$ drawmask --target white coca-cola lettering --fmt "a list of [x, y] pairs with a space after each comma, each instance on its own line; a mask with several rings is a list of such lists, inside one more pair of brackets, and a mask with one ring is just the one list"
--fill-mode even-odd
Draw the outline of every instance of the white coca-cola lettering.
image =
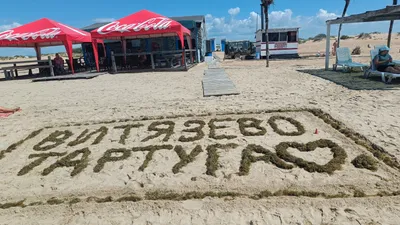
[[46, 29], [35, 32], [27, 33], [14, 33], [14, 30], [8, 30], [1, 33], [0, 34], [0, 40], [18, 41], [19, 40], [27, 40], [31, 38], [32, 40], [36, 40], [37, 38], [46, 39], [52, 39], [61, 32], [60, 28], [48, 28], [50, 29]]
[[156, 30], [161, 30], [169, 28], [172, 22], [173, 21], [168, 18], [162, 17], [155, 17], [157, 18], [152, 18], [140, 23], [126, 24], [120, 24], [117, 20], [116, 22], [112, 22], [101, 27], [97, 30], [98, 33], [104, 35], [113, 32], [118, 32], [122, 33], [127, 32], [138, 32], [142, 30], [143, 30], [147, 31], [151, 29]]

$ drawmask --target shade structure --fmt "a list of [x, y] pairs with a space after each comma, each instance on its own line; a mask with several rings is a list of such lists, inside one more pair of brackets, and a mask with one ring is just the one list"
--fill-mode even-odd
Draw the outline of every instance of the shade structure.
[[[92, 42], [92, 38], [90, 33], [66, 25], [46, 18], [43, 18], [38, 20], [0, 33], [0, 47], [34, 47], [39, 61], [40, 57], [40, 48], [44, 47], [64, 45], [68, 55], [72, 72], [74, 73], [72, 54], [72, 45], [75, 44], [87, 42]], [[96, 64], [98, 64], [98, 60], [96, 57]], [[96, 51], [95, 55], [97, 55]]]
[[[145, 38], [157, 37], [178, 36], [181, 42], [182, 48], [184, 50], [184, 36], [190, 36], [191, 34], [190, 30], [189, 30], [183, 26], [178, 22], [166, 17], [147, 10], [142, 10], [133, 14], [123, 18], [107, 24], [90, 32], [94, 40], [92, 45], [96, 46], [96, 39], [103, 39], [120, 40], [124, 43], [126, 39]], [[123, 50], [125, 51], [125, 47]]]

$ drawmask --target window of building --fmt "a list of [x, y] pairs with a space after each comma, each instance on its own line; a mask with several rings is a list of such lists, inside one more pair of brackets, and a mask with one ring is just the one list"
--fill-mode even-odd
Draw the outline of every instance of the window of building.
[[297, 32], [293, 31], [294, 32], [288, 32], [288, 42], [297, 42]]
[[266, 42], [266, 34], [264, 33], [262, 33], [262, 42]]
[[279, 41], [286, 42], [288, 39], [288, 35], [285, 31], [285, 33], [281, 32], [280, 34], [279, 32]]
[[269, 33], [268, 36], [268, 40], [271, 42], [275, 42], [279, 41], [279, 33]]

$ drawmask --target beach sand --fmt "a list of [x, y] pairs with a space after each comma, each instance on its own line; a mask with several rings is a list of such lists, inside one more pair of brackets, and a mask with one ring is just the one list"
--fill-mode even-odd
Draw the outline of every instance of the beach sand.
[[[265, 68], [265, 61], [224, 61], [220, 63], [239, 91], [241, 95], [203, 98], [201, 83], [206, 64], [197, 65], [187, 72], [165, 72], [105, 75], [89, 80], [76, 80], [33, 83], [29, 80], [21, 80], [0, 82], [0, 106], [21, 107], [22, 111], [0, 121], [0, 150], [6, 149], [35, 131], [44, 128], [40, 133], [6, 152], [1, 160], [0, 183], [0, 221], [4, 224], [252, 224], [397, 224], [400, 219], [400, 196], [377, 196], [378, 193], [398, 193], [400, 171], [377, 159], [377, 171], [355, 168], [351, 161], [360, 154], [373, 155], [367, 149], [308, 111], [295, 111], [299, 109], [319, 109], [384, 149], [386, 156], [400, 160], [400, 93], [398, 81], [383, 90], [353, 90], [301, 71], [323, 69], [325, 59], [312, 57], [303, 59], [271, 61], [270, 68]], [[331, 174], [306, 171], [295, 163], [285, 162], [295, 168], [283, 169], [270, 162], [255, 161], [246, 175], [242, 175], [243, 150], [251, 144], [262, 146], [272, 154], [277, 154], [273, 147], [282, 142], [310, 143], [322, 139], [328, 139], [339, 145], [348, 155], [340, 168]], [[267, 122], [273, 115], [293, 118], [304, 126], [306, 132], [298, 136], [279, 135]], [[297, 157], [323, 165], [335, 156], [328, 148], [320, 148], [316, 151], [301, 152], [289, 147], [288, 152]], [[245, 136], [236, 121], [241, 118], [255, 118], [266, 131], [262, 136]], [[41, 157], [33, 154], [45, 154], [50, 152], [69, 155], [77, 150], [88, 153], [86, 160], [70, 162], [84, 158], [84, 154], [71, 156], [69, 162], [56, 162], [66, 156], [50, 156], [25, 172], [21, 169]], [[203, 149], [178, 171], [172, 170], [180, 160], [177, 148], [178, 144], [189, 155], [197, 145]], [[194, 141], [181, 141], [180, 136], [192, 136], [197, 133], [183, 130], [195, 127], [184, 123], [193, 120], [203, 127], [204, 137]], [[301, 44], [300, 51], [304, 55], [324, 50], [324, 42]], [[231, 118], [225, 122], [213, 121], [217, 126], [227, 126], [218, 130], [217, 135], [237, 136], [229, 139], [211, 138], [210, 120]], [[125, 154], [126, 158], [107, 162], [100, 168], [104, 151], [116, 148], [120, 153], [109, 155], [118, 158]], [[96, 143], [99, 132], [81, 143], [72, 142], [100, 128], [107, 130], [107, 134]], [[38, 143], [58, 130], [65, 139], [58, 142]], [[131, 130], [124, 144], [120, 143], [123, 130], [120, 126], [140, 124]], [[150, 126], [161, 121], [171, 121], [155, 128], [165, 131], [161, 136], [143, 140], [156, 133]], [[297, 131], [294, 125], [280, 120], [277, 125], [286, 132]], [[264, 190], [282, 193], [268, 198], [253, 199]], [[363, 46], [363, 55], [354, 58], [363, 62], [368, 62], [367, 46]], [[293, 196], [300, 192], [319, 192], [319, 197]], [[154, 145], [170, 145], [154, 152], [144, 148]], [[217, 150], [218, 160], [210, 145], [232, 145]], [[349, 40], [342, 44], [351, 47], [357, 44]], [[193, 192], [202, 193], [201, 199], [193, 198]], [[13, 203], [27, 207], [11, 207], [4, 203]], [[273, 110], [293, 110], [290, 112], [264, 112]], [[321, 195], [342, 195], [333, 199]], [[185, 195], [187, 199], [179, 199], [179, 194]], [[223, 193], [219, 198], [211, 193]], [[250, 128], [253, 133], [263, 130]], [[253, 152], [254, 156], [264, 156]]]

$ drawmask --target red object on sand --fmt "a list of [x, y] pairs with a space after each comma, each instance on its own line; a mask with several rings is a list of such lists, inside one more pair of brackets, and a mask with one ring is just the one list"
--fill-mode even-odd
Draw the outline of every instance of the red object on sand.
[[[124, 46], [126, 43], [126, 39], [139, 38], [163, 37], [170, 36], [178, 36], [181, 42], [182, 49], [184, 49], [184, 37], [186, 35], [190, 50], [192, 48], [191, 43], [191, 32], [186, 28], [176, 21], [172, 20], [167, 17], [163, 16], [147, 10], [142, 10], [133, 14], [107, 24], [90, 32], [95, 43], [97, 39], [107, 39], [122, 40]], [[122, 49], [125, 50], [126, 48]]]
[[[75, 44], [87, 42], [92, 43], [92, 38], [90, 33], [66, 25], [46, 18], [45, 18], [23, 25], [19, 27], [0, 32], [0, 47], [30, 47], [35, 48], [38, 60], [40, 60], [41, 51], [41, 47], [55, 46], [64, 45], [66, 49], [70, 62], [73, 62], [72, 57], [72, 45]], [[73, 73], [74, 71], [72, 63], [70, 64]], [[97, 48], [94, 54], [97, 55]], [[96, 61], [99, 59], [95, 56]]]
[[0, 113], [0, 118], [5, 118], [15, 113]]
[[319, 134], [319, 133], [318, 129], [316, 129], [314, 134]]
[[0, 118], [6, 118], [13, 114], [17, 112], [20, 112], [22, 110], [20, 109], [16, 110], [18, 111], [12, 112], [6, 112], [8, 113], [1, 112], [0, 114]]

